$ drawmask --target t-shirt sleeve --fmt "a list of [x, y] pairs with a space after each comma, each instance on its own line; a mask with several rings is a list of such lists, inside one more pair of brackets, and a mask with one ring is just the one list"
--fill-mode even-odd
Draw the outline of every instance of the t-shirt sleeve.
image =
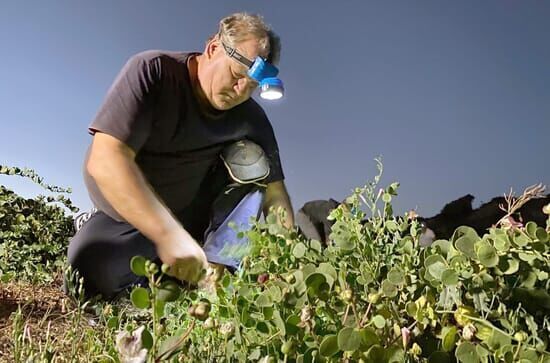
[[152, 104], [155, 98], [156, 91], [159, 87], [160, 79], [160, 58], [148, 56], [146, 51], [133, 56], [129, 59], [118, 75], [110, 88], [104, 101], [98, 113], [88, 128], [90, 134], [101, 132], [108, 134], [125, 143], [136, 152], [144, 145], [151, 131], [152, 123]]
[[281, 163], [278, 146], [272, 126], [266, 115], [259, 105], [256, 104], [258, 116], [259, 119], [253, 121], [251, 125], [252, 130], [249, 134], [250, 140], [261, 146], [269, 159], [270, 169], [270, 173], [264, 183], [269, 183], [277, 181], [281, 181], [285, 179]]

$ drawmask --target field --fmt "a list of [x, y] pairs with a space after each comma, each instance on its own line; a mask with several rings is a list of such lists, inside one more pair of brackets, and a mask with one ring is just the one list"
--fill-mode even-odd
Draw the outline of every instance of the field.
[[[379, 175], [364, 186], [356, 189], [330, 216], [334, 223], [328, 245], [306, 238], [279, 225], [276, 213], [257, 223], [251, 231], [240, 233], [239, 238], [249, 238], [250, 250], [236, 274], [211, 270], [208, 283], [197, 288], [165, 278], [169, 270], [137, 255], [131, 262], [133, 273], [148, 277], [149, 287], [134, 287], [130, 294], [114, 302], [82, 299], [82, 281], [66, 266], [66, 247], [74, 231], [71, 211], [77, 210], [66, 196], [67, 190], [46, 185], [34, 172], [24, 169], [1, 167], [0, 173], [30, 178], [58, 196], [27, 199], [2, 186], [0, 192], [0, 359], [7, 362], [306, 362], [550, 362], [549, 344], [550, 326], [550, 216], [545, 226], [500, 224], [480, 236], [470, 227], [459, 227], [449, 240], [438, 240], [426, 248], [419, 245], [420, 227], [414, 215], [394, 216], [390, 203], [397, 197], [398, 183], [383, 187], [378, 186], [382, 168], [379, 163]], [[68, 295], [61, 288], [64, 274], [68, 277]]]

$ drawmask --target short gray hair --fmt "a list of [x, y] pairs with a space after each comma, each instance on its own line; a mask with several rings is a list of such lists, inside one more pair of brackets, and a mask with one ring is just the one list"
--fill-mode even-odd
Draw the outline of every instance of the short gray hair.
[[277, 64], [280, 57], [281, 45], [279, 36], [273, 31], [269, 25], [265, 23], [262, 16], [255, 14], [250, 14], [242, 12], [230, 15], [220, 20], [218, 32], [209, 39], [210, 40], [217, 37], [226, 44], [232, 47], [236, 47], [239, 43], [247, 40], [251, 38], [255, 38], [259, 40], [261, 50], [260, 54], [267, 59], [269, 63]]

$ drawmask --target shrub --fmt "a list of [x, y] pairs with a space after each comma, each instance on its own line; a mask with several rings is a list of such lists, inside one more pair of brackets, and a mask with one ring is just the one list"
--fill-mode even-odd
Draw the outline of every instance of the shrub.
[[0, 280], [5, 282], [15, 278], [20, 281], [48, 282], [60, 271], [64, 264], [68, 240], [74, 233], [73, 220], [71, 216], [66, 215], [65, 207], [74, 212], [78, 211], [63, 194], [72, 192], [70, 190], [48, 185], [32, 170], [13, 167], [0, 166], [0, 174], [19, 176], [29, 179], [51, 192], [57, 193], [56, 197], [39, 195], [35, 198], [23, 198], [4, 186], [0, 184]]
[[[358, 189], [330, 215], [334, 222], [330, 244], [326, 248], [318, 241], [305, 239], [279, 225], [275, 215], [268, 216], [265, 223], [259, 223], [247, 234], [252, 247], [237, 275], [225, 274], [214, 292], [184, 292], [176, 301], [161, 305], [164, 330], [154, 329], [161, 347], [171, 346], [171, 353], [196, 361], [285, 361], [310, 362], [336, 361], [383, 362], [420, 361], [440, 362], [457, 360], [463, 362], [513, 361], [550, 362], [548, 349], [550, 326], [550, 246], [547, 229], [529, 223], [523, 228], [494, 228], [481, 237], [471, 228], [459, 227], [450, 240], [439, 240], [424, 249], [418, 245], [420, 227], [414, 218], [392, 216], [391, 202], [399, 186], [396, 182], [375, 194], [380, 173], [372, 183]], [[202, 300], [211, 304], [211, 310], [198, 320], [193, 307]], [[139, 295], [152, 301], [139, 305], [153, 310], [159, 297], [139, 289]], [[150, 357], [167, 358], [171, 355], [161, 348], [160, 352], [150, 351]]]

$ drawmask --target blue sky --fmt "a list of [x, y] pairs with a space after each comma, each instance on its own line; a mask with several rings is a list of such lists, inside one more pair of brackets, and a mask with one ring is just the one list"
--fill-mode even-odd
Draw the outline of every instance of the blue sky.
[[[470, 192], [476, 197], [476, 204], [513, 189], [518, 192], [535, 183], [550, 184], [550, 20], [550, 1], [493, 0], [359, 1], [167, 1], [122, 0], [118, 1], [2, 1], [0, 8], [0, 119], [1, 125], [0, 164], [33, 167], [50, 184], [73, 187], [72, 201], [83, 209], [91, 206], [81, 177], [82, 159], [91, 138], [86, 131], [117, 72], [132, 54], [148, 49], [202, 51], [205, 39], [216, 30], [219, 18], [236, 11], [260, 12], [281, 36], [283, 49], [280, 67], [287, 97], [276, 103], [261, 102], [272, 123], [278, 140], [287, 184], [295, 209], [312, 199], [344, 198], [354, 188], [372, 179], [376, 172], [374, 157], [382, 154], [385, 171], [382, 184], [398, 181], [402, 184], [394, 209], [400, 213], [416, 207], [422, 216], [434, 215], [447, 202]], [[0, 182], [29, 197], [41, 192], [33, 183], [0, 175]]]

